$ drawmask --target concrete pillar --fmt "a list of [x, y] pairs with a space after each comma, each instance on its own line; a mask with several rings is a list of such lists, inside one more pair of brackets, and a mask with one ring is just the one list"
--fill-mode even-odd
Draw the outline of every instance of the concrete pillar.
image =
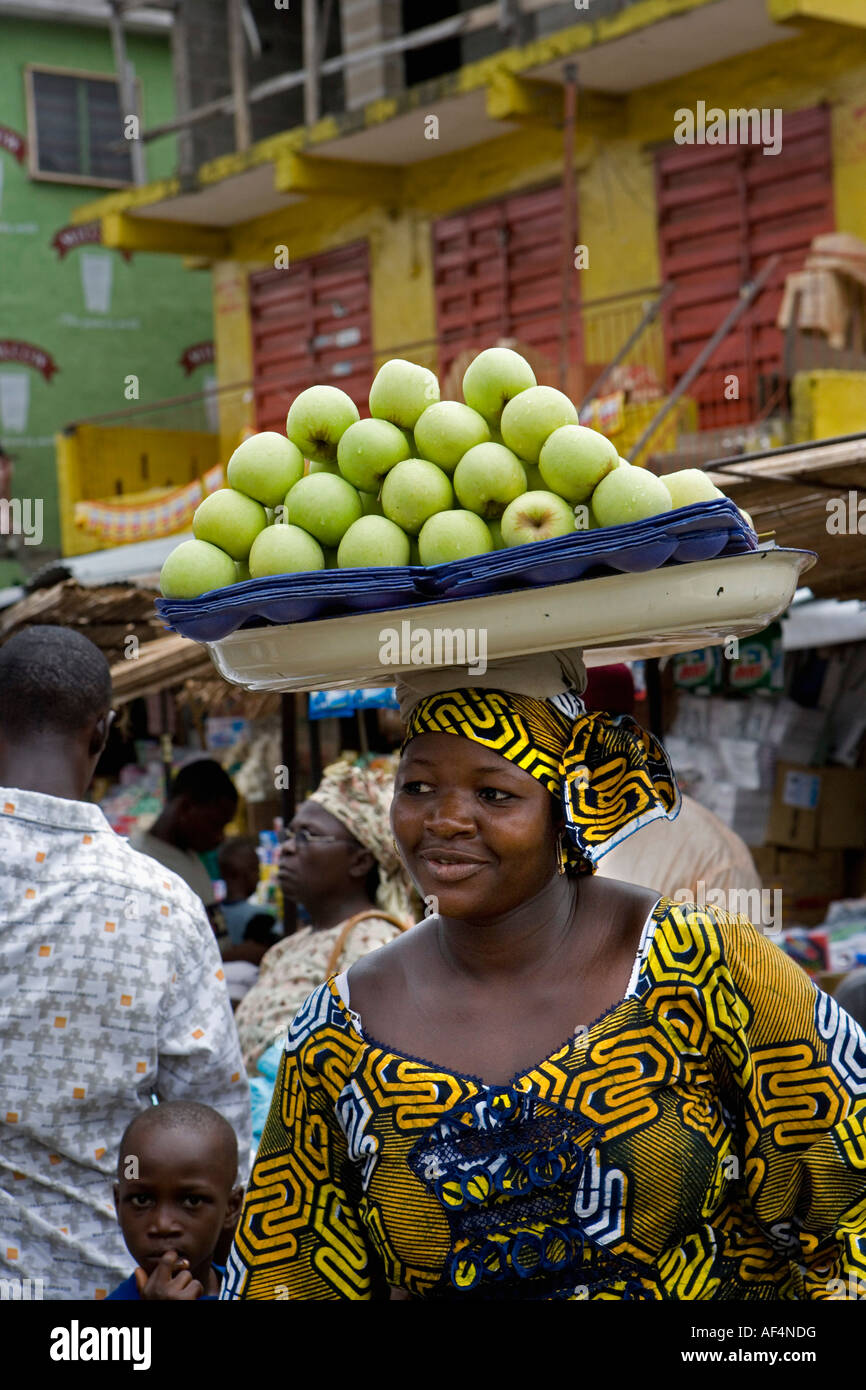
[[[400, 0], [341, 0], [341, 24], [343, 53], [348, 54], [400, 36], [402, 29]], [[403, 88], [403, 68], [401, 54], [392, 54], [354, 65], [344, 70], [345, 109], [358, 109], [371, 102], [393, 94]]]

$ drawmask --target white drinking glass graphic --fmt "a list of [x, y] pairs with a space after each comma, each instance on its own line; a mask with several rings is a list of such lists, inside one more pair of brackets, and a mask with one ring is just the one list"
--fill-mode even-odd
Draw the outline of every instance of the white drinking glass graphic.
[[219, 433], [219, 402], [216, 390], [216, 378], [212, 372], [203, 376], [202, 381], [202, 386], [204, 393], [203, 399], [207, 426], [210, 432]]
[[90, 252], [82, 251], [79, 258], [80, 272], [86, 312], [106, 314], [110, 309], [114, 261], [113, 254], [109, 252]]
[[30, 377], [26, 372], [10, 371], [0, 371], [0, 421], [4, 430], [21, 433], [26, 430], [28, 421], [30, 397]]

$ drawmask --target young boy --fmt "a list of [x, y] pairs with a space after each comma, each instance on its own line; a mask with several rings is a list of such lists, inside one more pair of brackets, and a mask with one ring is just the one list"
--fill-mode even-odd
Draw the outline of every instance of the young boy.
[[219, 872], [226, 889], [226, 897], [219, 907], [234, 945], [252, 942], [266, 949], [279, 940], [274, 916], [251, 900], [259, 880], [259, 862], [254, 839], [247, 837], [234, 837], [224, 840], [218, 851]]
[[238, 1164], [237, 1138], [230, 1124], [211, 1107], [193, 1102], [167, 1102], [140, 1112], [128, 1126], [121, 1140], [114, 1199], [123, 1238], [138, 1267], [108, 1298], [116, 1300], [176, 1300], [216, 1299], [224, 1270], [212, 1262], [223, 1233], [233, 1233], [238, 1218], [243, 1192], [236, 1184]]

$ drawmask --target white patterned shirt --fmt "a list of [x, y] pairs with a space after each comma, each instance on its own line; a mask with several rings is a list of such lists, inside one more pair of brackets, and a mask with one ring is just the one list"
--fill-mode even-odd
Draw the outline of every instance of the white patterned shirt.
[[201, 902], [183, 881], [117, 837], [96, 805], [0, 787], [0, 1278], [42, 1279], [44, 1299], [99, 1299], [130, 1274], [134, 1261], [125, 1248], [115, 1216], [112, 1194], [120, 1138], [129, 1121], [157, 1095], [162, 1100], [193, 1100], [214, 1106], [236, 1128], [243, 1181], [247, 1176], [251, 1134], [249, 1092], [217, 944]]

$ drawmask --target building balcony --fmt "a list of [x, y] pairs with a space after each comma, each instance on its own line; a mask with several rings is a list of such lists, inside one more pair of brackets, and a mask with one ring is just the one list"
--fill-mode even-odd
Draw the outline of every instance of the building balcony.
[[[159, 221], [226, 230], [327, 193], [346, 196], [366, 188], [370, 197], [398, 198], [404, 176], [441, 157], [449, 158], [532, 125], [562, 127], [562, 90], [568, 68], [575, 63], [582, 99], [577, 123], [589, 135], [611, 140], [628, 131], [630, 94], [683, 78], [711, 65], [792, 40], [823, 6], [839, 8], [842, 0], [594, 0], [585, 13], [570, 4], [532, 0], [471, 4], [463, 0], [461, 12], [362, 49], [343, 43], [335, 4], [325, 9], [331, 16], [318, 63], [305, 50], [300, 0], [288, 12], [256, 0], [251, 11], [260, 44], [291, 15], [294, 28], [258, 58], [247, 53], [247, 39], [226, 30], [229, 7], [241, 0], [185, 0], [175, 32], [178, 119], [142, 133], [145, 143], [178, 135], [179, 169], [176, 177], [132, 189], [79, 209], [76, 221], [122, 212], [131, 222]], [[360, 53], [384, 47], [389, 51], [374, 62], [380, 78], [352, 89], [350, 79]], [[191, 253], [225, 252], [225, 241], [205, 234]], [[183, 251], [179, 238], [153, 236], [153, 250]], [[684, 79], [683, 92], [688, 100], [712, 94]], [[433, 76], [409, 84], [425, 54]], [[382, 12], [388, 0], [354, 0], [354, 6]], [[112, 244], [120, 245], [127, 228], [111, 223]], [[366, 171], [370, 165], [389, 176], [371, 183]], [[301, 166], [300, 155], [320, 161], [316, 170]], [[501, 28], [500, 15], [510, 9], [515, 23]], [[435, 122], [435, 137], [423, 124], [429, 117]], [[231, 78], [233, 42], [237, 58]]]

